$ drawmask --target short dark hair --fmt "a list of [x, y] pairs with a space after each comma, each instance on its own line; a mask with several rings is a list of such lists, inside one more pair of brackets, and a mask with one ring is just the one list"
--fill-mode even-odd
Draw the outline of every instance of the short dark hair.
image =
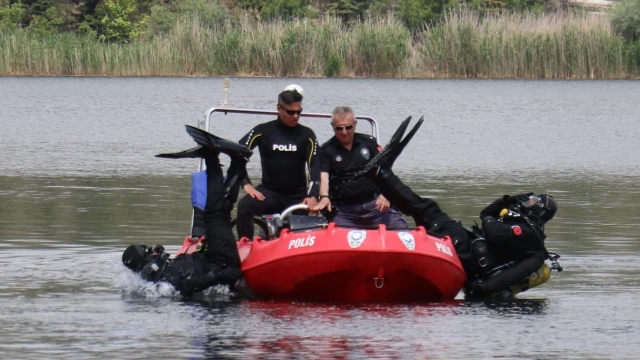
[[281, 92], [278, 96], [278, 104], [284, 104], [282, 103], [289, 105], [293, 103], [300, 102], [303, 100], [303, 95], [293, 90], [288, 90]]

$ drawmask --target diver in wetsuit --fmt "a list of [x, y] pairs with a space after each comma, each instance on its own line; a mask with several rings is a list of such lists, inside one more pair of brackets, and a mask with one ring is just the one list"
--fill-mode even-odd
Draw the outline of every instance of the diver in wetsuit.
[[513, 196], [505, 195], [497, 199], [481, 211], [482, 229], [486, 241], [488, 262], [496, 266], [513, 262], [515, 266], [508, 268], [496, 275], [486, 278], [480, 277], [471, 282], [468, 288], [472, 293], [489, 293], [506, 289], [519, 279], [523, 279], [540, 268], [549, 255], [545, 247], [544, 241], [546, 237], [544, 230], [545, 224], [554, 217], [557, 210], [557, 203], [549, 194], [539, 194], [527, 193]]
[[[258, 147], [261, 159], [262, 173], [261, 184], [254, 188], [248, 177], [245, 178], [242, 185], [247, 195], [238, 202], [237, 224], [238, 236], [253, 239], [254, 229], [254, 216], [280, 212], [291, 205], [303, 203], [311, 207], [316, 206], [320, 179], [320, 159], [317, 139], [312, 129], [299, 124], [303, 101], [302, 89], [296, 85], [291, 85], [279, 94], [277, 107], [278, 111], [278, 119], [258, 125], [241, 139], [239, 143], [251, 149]], [[306, 177], [305, 166], [308, 170], [310, 179]]]
[[[386, 147], [368, 163], [363, 170], [352, 177], [366, 176], [373, 180], [383, 195], [402, 212], [413, 217], [416, 224], [437, 235], [451, 237], [459, 258], [467, 274], [468, 281], [465, 287], [471, 295], [487, 294], [504, 290], [524, 279], [539, 268], [549, 256], [544, 245], [544, 224], [553, 218], [557, 210], [557, 203], [548, 194], [536, 195], [531, 193], [499, 198], [481, 212], [482, 230], [470, 231], [444, 213], [434, 200], [418, 196], [391, 171], [393, 163], [420, 126], [423, 120], [421, 118], [405, 138], [401, 140], [410, 120], [410, 116], [400, 126]], [[515, 264], [488, 278], [488, 272], [496, 267], [511, 262]]]
[[[197, 143], [197, 147], [182, 152], [157, 155], [166, 158], [194, 158], [201, 157], [205, 159], [207, 180], [207, 197], [203, 215], [207, 241], [206, 251], [202, 253], [182, 254], [171, 260], [162, 246], [149, 247], [142, 244], [129, 246], [123, 254], [122, 261], [130, 269], [141, 274], [147, 280], [156, 282], [163, 281], [171, 284], [184, 295], [188, 296], [217, 284], [223, 284], [233, 286], [239, 285], [241, 279], [240, 260], [237, 249], [236, 240], [231, 228], [231, 211], [237, 199], [240, 185], [246, 174], [246, 164], [252, 153], [250, 149], [237, 143], [222, 139], [197, 128], [187, 126], [187, 130]], [[219, 153], [225, 153], [231, 157], [231, 162], [225, 179], [219, 160]]]

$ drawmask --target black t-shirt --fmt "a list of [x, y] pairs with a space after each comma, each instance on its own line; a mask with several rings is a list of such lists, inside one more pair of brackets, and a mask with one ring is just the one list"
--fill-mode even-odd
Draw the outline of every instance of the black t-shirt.
[[321, 172], [325, 172], [329, 173], [329, 194], [333, 204], [349, 204], [360, 203], [374, 199], [378, 191], [376, 186], [369, 179], [362, 177], [356, 179], [349, 182], [344, 186], [341, 185], [350, 174], [363, 168], [369, 161], [373, 157], [380, 152], [380, 148], [376, 141], [372, 136], [356, 133], [351, 150], [348, 150], [341, 145], [335, 136], [333, 137], [322, 146], [321, 166]]
[[[277, 119], [256, 126], [238, 142], [253, 149], [257, 146], [260, 152], [262, 172], [262, 185], [268, 189], [277, 192], [291, 193], [306, 192], [310, 182], [320, 182], [320, 161], [318, 151], [318, 143], [314, 132], [309, 128], [300, 124], [293, 127], [286, 126], [281, 120]], [[242, 185], [250, 183], [250, 179], [246, 178]], [[304, 167], [307, 167], [310, 177], [308, 178]]]

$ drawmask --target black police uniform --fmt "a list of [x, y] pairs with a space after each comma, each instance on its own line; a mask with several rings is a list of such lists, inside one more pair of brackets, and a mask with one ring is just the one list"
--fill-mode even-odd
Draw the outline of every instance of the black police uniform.
[[[266, 197], [262, 202], [247, 195], [239, 201], [238, 206], [237, 228], [239, 237], [253, 238], [253, 216], [279, 212], [292, 205], [299, 203], [308, 196], [317, 196], [317, 190], [312, 194], [308, 194], [308, 188], [311, 182], [319, 184], [320, 176], [320, 165], [317, 139], [313, 131], [309, 128], [300, 124], [293, 127], [286, 126], [279, 118], [272, 121], [258, 125], [240, 140], [240, 144], [247, 146], [251, 149], [258, 147], [260, 152], [262, 172], [262, 180], [260, 185], [255, 188]], [[246, 178], [242, 185], [251, 184], [250, 180]], [[307, 176], [306, 169], [311, 175]]]
[[362, 169], [369, 161], [373, 157], [380, 152], [380, 147], [372, 136], [356, 133], [353, 142], [351, 150], [347, 150], [338, 140], [335, 136], [322, 145], [321, 166], [321, 172], [330, 173], [329, 194], [333, 205], [337, 206], [342, 205], [355, 204], [367, 202], [376, 198], [378, 194], [377, 187], [372, 181], [365, 177], [360, 177], [349, 181], [353, 173]]

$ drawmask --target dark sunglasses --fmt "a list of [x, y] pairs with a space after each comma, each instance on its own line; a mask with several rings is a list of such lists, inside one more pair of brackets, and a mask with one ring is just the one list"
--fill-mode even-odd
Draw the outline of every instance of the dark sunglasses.
[[354, 125], [349, 125], [345, 126], [335, 126], [334, 129], [336, 131], [342, 131], [346, 129], [347, 131], [351, 131], [354, 127]]
[[288, 115], [293, 116], [297, 114], [298, 115], [300, 115], [303, 111], [302, 107], [300, 110], [290, 110], [283, 107], [281, 107]]

